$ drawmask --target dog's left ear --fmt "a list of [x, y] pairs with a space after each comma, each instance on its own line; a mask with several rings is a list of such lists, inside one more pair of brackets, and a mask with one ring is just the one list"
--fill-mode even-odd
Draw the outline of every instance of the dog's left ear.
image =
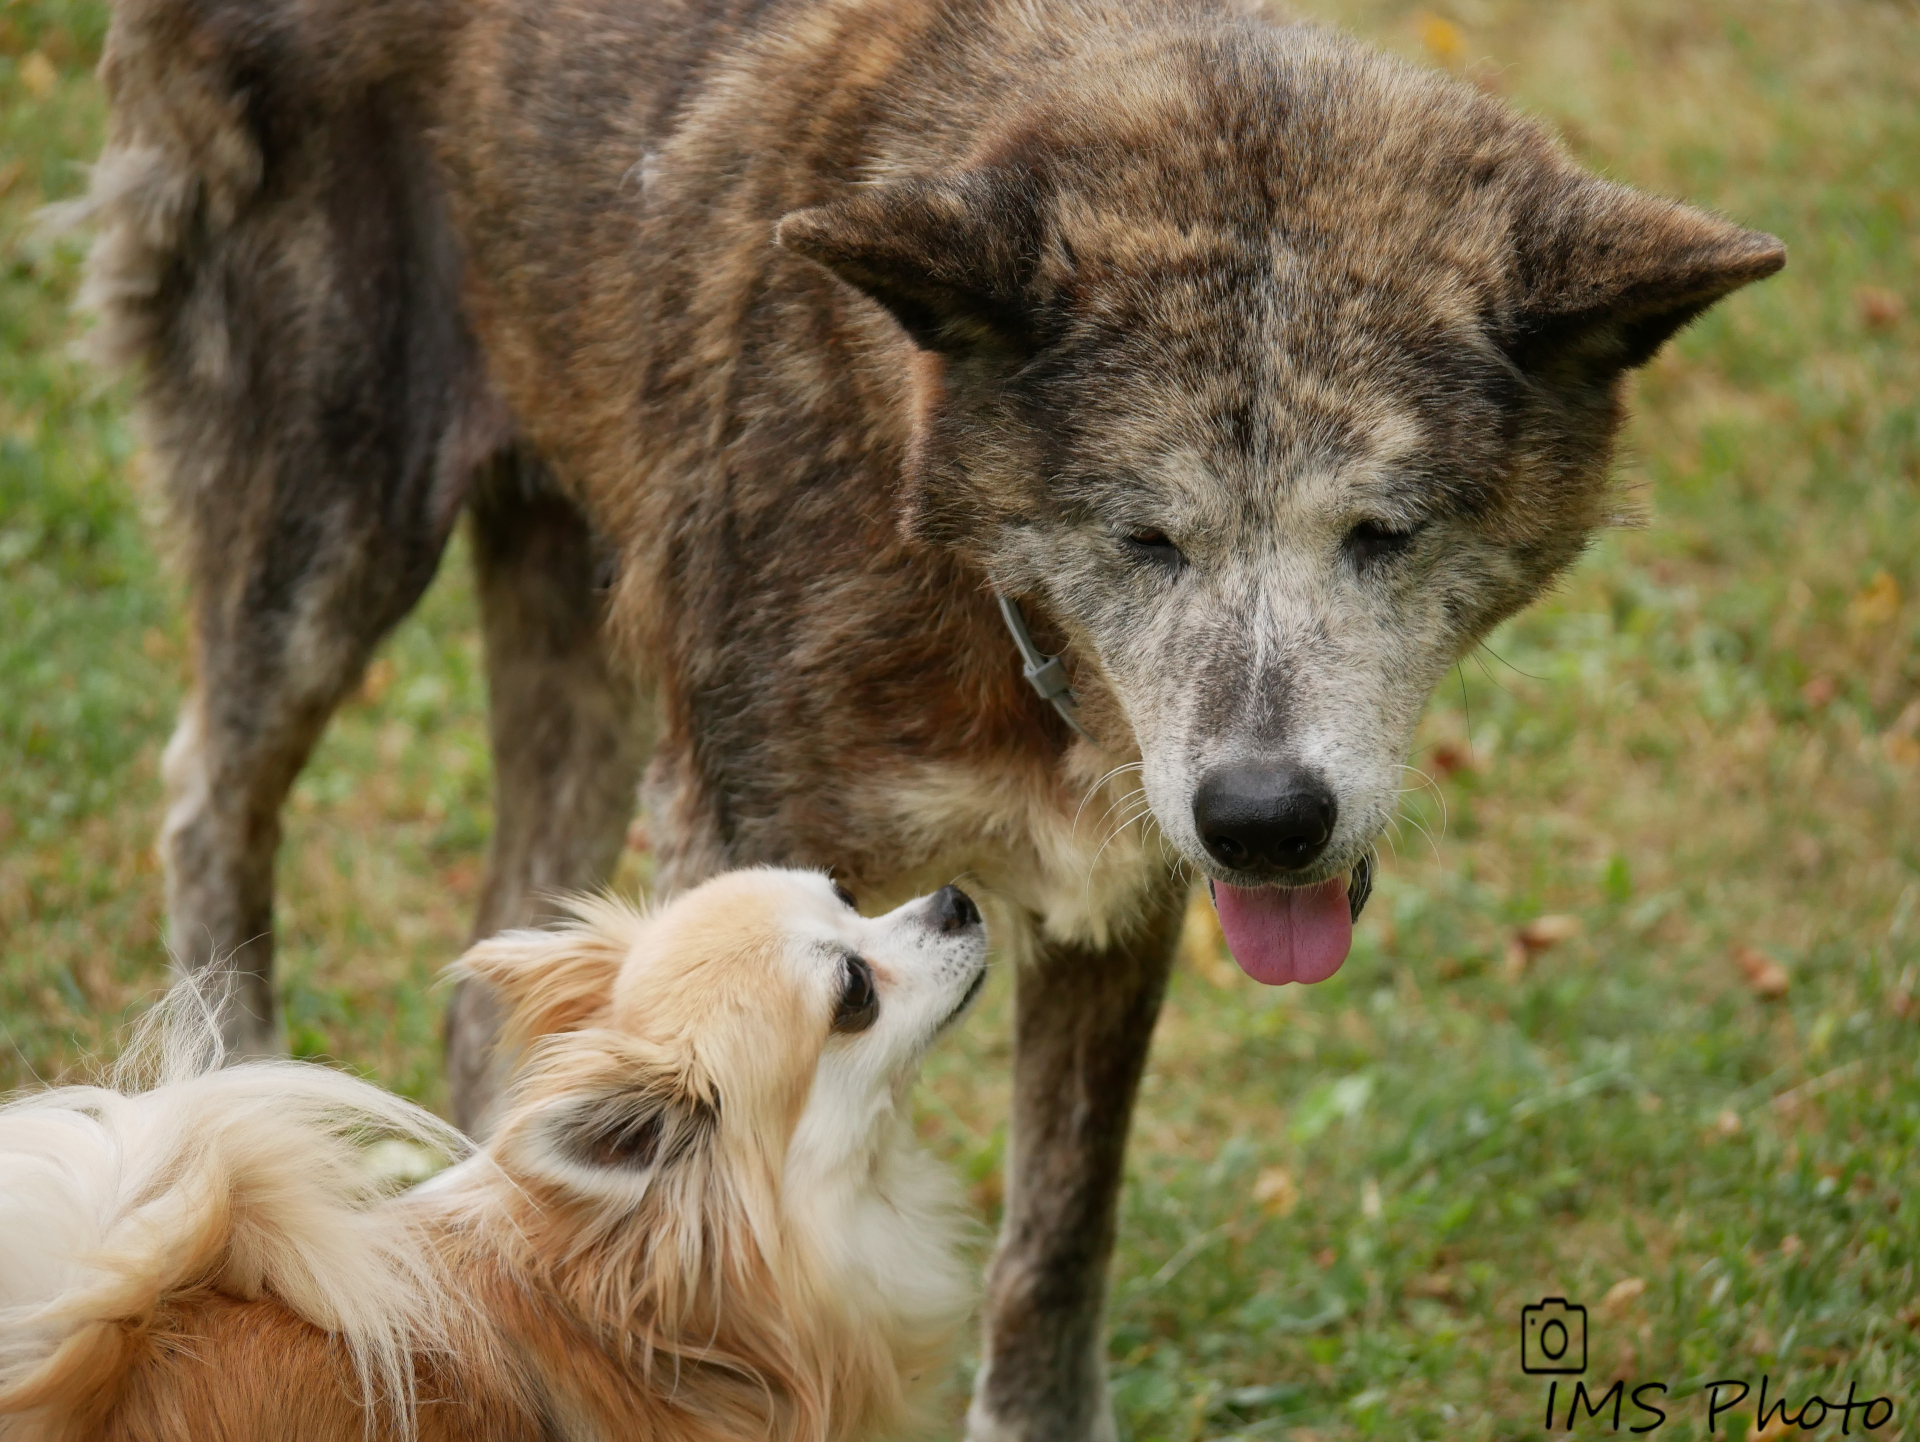
[[886, 308], [920, 348], [951, 357], [1001, 356], [1018, 360], [1041, 344], [1030, 287], [1036, 265], [1039, 207], [1036, 183], [1023, 172], [986, 168], [930, 179], [913, 179], [863, 187], [840, 201], [787, 214], [775, 227], [776, 244], [821, 264]]
[[455, 970], [488, 983], [498, 993], [505, 1015], [504, 1030], [514, 1043], [587, 1025], [610, 1002], [613, 984], [633, 945], [633, 935], [643, 923], [638, 915], [613, 903], [584, 900], [576, 904], [580, 920], [552, 930], [516, 930], [501, 933], [471, 947], [455, 965]]
[[1518, 303], [1501, 340], [1521, 369], [1549, 383], [1609, 384], [1624, 370], [1644, 364], [1681, 327], [1733, 290], [1778, 271], [1785, 263], [1785, 245], [1769, 234], [1748, 230], [1694, 208], [1584, 176], [1558, 178], [1548, 194], [1530, 197], [1528, 218], [1513, 237]]

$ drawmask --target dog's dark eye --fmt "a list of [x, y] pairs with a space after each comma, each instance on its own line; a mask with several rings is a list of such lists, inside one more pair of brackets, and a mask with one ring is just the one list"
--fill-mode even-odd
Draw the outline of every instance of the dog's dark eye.
[[832, 1027], [833, 1033], [850, 1034], [866, 1031], [877, 1020], [879, 1001], [870, 966], [864, 959], [851, 954], [846, 957], [844, 983]]
[[1349, 554], [1361, 564], [1397, 557], [1409, 548], [1421, 529], [1418, 525], [1400, 528], [1378, 521], [1364, 521], [1353, 527], [1345, 538], [1344, 545]]
[[832, 886], [835, 896], [849, 909], [857, 909], [856, 899], [848, 889], [837, 881], [833, 881]]
[[1125, 534], [1124, 541], [1126, 548], [1140, 560], [1153, 562], [1175, 569], [1184, 563], [1184, 555], [1163, 531], [1153, 528], [1137, 528]]

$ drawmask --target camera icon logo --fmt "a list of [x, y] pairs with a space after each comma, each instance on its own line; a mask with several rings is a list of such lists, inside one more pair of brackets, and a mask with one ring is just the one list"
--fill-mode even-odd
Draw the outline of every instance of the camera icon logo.
[[1534, 1305], [1522, 1307], [1521, 1361], [1523, 1372], [1532, 1375], [1574, 1375], [1584, 1372], [1587, 1364], [1587, 1308], [1560, 1297], [1549, 1297]]

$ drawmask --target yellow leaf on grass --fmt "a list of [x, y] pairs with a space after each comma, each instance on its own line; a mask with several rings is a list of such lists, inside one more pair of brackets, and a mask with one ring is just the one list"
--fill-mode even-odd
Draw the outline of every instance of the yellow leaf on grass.
[[36, 50], [24, 57], [19, 64], [18, 73], [21, 83], [35, 99], [45, 99], [54, 89], [58, 80], [57, 70], [44, 53]]
[[44, 100], [54, 93], [54, 86], [60, 83], [60, 71], [54, 70], [54, 62], [36, 50], [24, 60], [19, 61], [19, 83], [27, 85], [27, 93], [37, 100]]
[[1862, 627], [1877, 627], [1893, 621], [1899, 612], [1902, 600], [1900, 586], [1890, 572], [1881, 569], [1872, 579], [1850, 602], [1848, 612], [1851, 622]]
[[1433, 58], [1443, 64], [1454, 64], [1465, 54], [1465, 39], [1459, 28], [1447, 19], [1428, 11], [1422, 11], [1415, 16], [1415, 24], [1422, 44]]

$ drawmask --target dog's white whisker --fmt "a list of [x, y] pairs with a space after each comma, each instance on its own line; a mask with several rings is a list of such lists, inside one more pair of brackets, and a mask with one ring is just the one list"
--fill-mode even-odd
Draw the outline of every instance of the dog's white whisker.
[[1109, 782], [1129, 772], [1142, 772], [1145, 764], [1140, 761], [1114, 766], [1086, 789], [1074, 813], [1071, 829], [1077, 830], [1082, 814], [1094, 795]]
[[1134, 811], [1113, 828], [1102, 842], [1087, 866], [1087, 885], [1091, 886], [1092, 877], [1105, 850], [1115, 839], [1132, 825], [1151, 813], [1151, 806], [1145, 802], [1144, 798]]
[[1445, 791], [1433, 777], [1417, 767], [1403, 763], [1401, 767], [1402, 771], [1411, 771], [1422, 779], [1423, 787], [1401, 792], [1401, 796], [1411, 794], [1421, 789], [1432, 789], [1441, 809], [1440, 834], [1446, 834], [1449, 820], [1449, 811]]
[[1401, 823], [1412, 826], [1416, 830], [1426, 839], [1436, 861], [1443, 861], [1440, 850], [1434, 837], [1427, 827], [1415, 818], [1403, 814], [1398, 819]]
[[1089, 796], [1113, 779], [1130, 772], [1137, 772], [1143, 770], [1144, 763], [1139, 761], [1120, 763], [1111, 768], [1090, 784], [1084, 795]]
[[1142, 805], [1149, 805], [1144, 788], [1137, 788], [1112, 800], [1096, 820], [1096, 825], [1104, 825], [1116, 811], [1124, 813]]

